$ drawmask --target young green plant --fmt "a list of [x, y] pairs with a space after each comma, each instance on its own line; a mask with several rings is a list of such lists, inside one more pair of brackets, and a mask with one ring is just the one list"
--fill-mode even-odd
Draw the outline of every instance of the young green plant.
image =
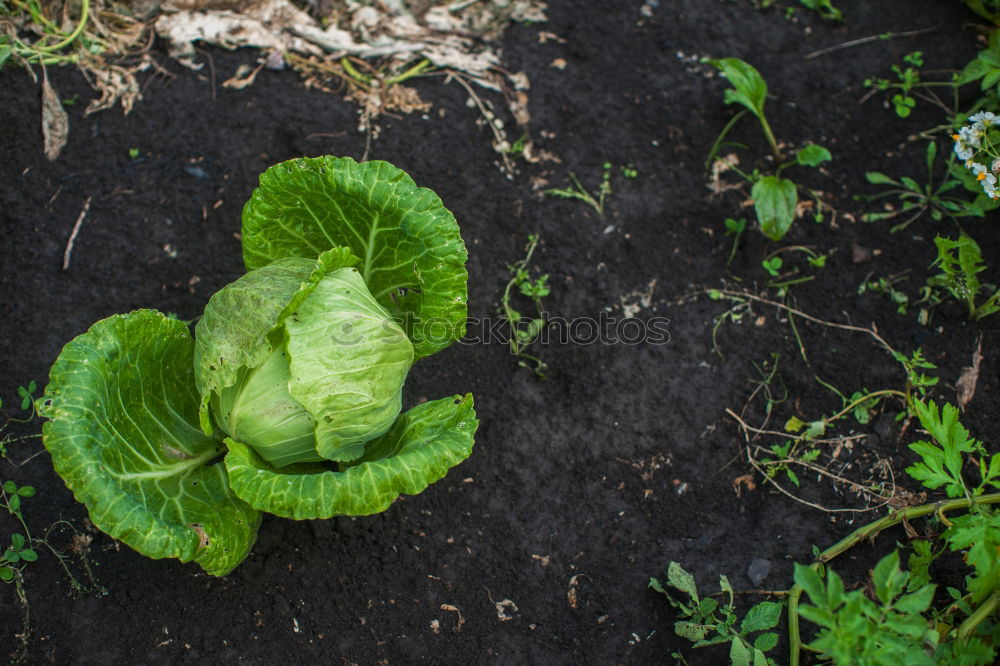
[[[947, 216], [953, 219], [970, 216], [981, 217], [985, 214], [982, 208], [967, 199], [947, 194], [963, 184], [958, 177], [947, 178], [938, 184], [935, 183], [935, 167], [937, 156], [937, 144], [931, 140], [927, 146], [925, 163], [927, 168], [926, 185], [922, 186], [912, 178], [903, 176], [896, 180], [880, 172], [871, 171], [865, 174], [869, 183], [890, 188], [875, 195], [857, 196], [858, 200], [873, 201], [889, 197], [896, 197], [900, 204], [898, 208], [876, 213], [867, 213], [862, 216], [863, 222], [872, 222], [892, 219], [902, 215], [909, 215], [906, 219], [891, 228], [892, 233], [904, 229], [925, 214], [929, 214], [934, 221], [938, 221]], [[955, 156], [948, 156], [949, 172]]]
[[[696, 648], [729, 643], [729, 662], [733, 666], [764, 666], [772, 662], [765, 654], [777, 645], [778, 633], [771, 631], [780, 622], [782, 604], [765, 600], [751, 607], [741, 619], [734, 606], [734, 591], [726, 575], [721, 576], [719, 582], [720, 590], [728, 598], [721, 604], [712, 597], [700, 598], [694, 576], [676, 562], [669, 562], [666, 578], [663, 582], [650, 577], [649, 587], [666, 596], [672, 606], [678, 609], [683, 619], [675, 622], [674, 628], [676, 635], [691, 641]], [[684, 659], [679, 653], [674, 653], [674, 659]]]
[[[963, 233], [955, 240], [939, 236], [934, 239], [938, 254], [934, 263], [942, 272], [928, 280], [928, 285], [933, 288], [943, 288], [953, 297], [966, 305], [969, 318], [978, 320], [1000, 311], [1000, 288], [981, 283], [977, 275], [986, 269], [979, 246], [972, 238]], [[984, 290], [988, 293], [986, 299], [980, 302], [979, 297]]]
[[[549, 275], [545, 274], [533, 279], [529, 267], [533, 255], [541, 238], [536, 234], [530, 234], [525, 249], [525, 257], [507, 267], [511, 276], [501, 297], [501, 313], [508, 323], [510, 329], [508, 343], [511, 353], [518, 358], [518, 367], [527, 367], [532, 363], [534, 372], [540, 379], [544, 379], [547, 364], [538, 357], [531, 354], [526, 351], [537, 339], [547, 323], [542, 301], [551, 292], [548, 283]], [[522, 296], [529, 298], [534, 307], [535, 315], [527, 318], [512, 306], [512, 292], [515, 287]]]
[[831, 159], [831, 153], [822, 146], [811, 144], [799, 149], [790, 160], [782, 152], [764, 111], [767, 94], [767, 84], [758, 71], [751, 65], [737, 58], [707, 59], [707, 62], [721, 71], [732, 87], [725, 90], [724, 97], [725, 104], [738, 104], [746, 110], [738, 113], [726, 126], [717, 138], [709, 153], [708, 164], [713, 162], [725, 137], [744, 113], [749, 112], [757, 119], [766, 139], [776, 166], [773, 174], [763, 175], [756, 170], [749, 174], [733, 167], [734, 171], [751, 183], [751, 196], [754, 201], [755, 212], [762, 231], [769, 239], [777, 241], [785, 236], [795, 219], [799, 199], [798, 195], [799, 187], [795, 182], [782, 176], [783, 172], [790, 167], [798, 165], [814, 168]]
[[[575, 199], [582, 201], [595, 210], [599, 215], [603, 217], [606, 197], [612, 193], [611, 181], [612, 165], [609, 161], [602, 164], [602, 174], [600, 183], [593, 193], [587, 190], [574, 173], [570, 171], [569, 176], [572, 182], [572, 187], [566, 188], [552, 188], [545, 190], [543, 194], [560, 198]], [[622, 166], [622, 174], [627, 178], [636, 178], [638, 174], [637, 170], [631, 165]]]

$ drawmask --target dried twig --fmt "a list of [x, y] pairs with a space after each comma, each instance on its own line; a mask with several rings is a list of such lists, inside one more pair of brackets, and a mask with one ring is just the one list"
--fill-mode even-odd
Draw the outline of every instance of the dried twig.
[[68, 270], [75, 241], [83, 221], [90, 207], [92, 197], [88, 196], [84, 201], [83, 206], [73, 227], [64, 252], [62, 267], [63, 271]]
[[806, 60], [829, 54], [835, 51], [877, 41], [901, 37], [907, 37], [916, 36], [937, 30], [939, 26], [937, 25], [926, 28], [897, 33], [884, 33], [848, 41], [843, 43], [817, 50], [805, 55]]
[[[765, 471], [751, 454], [748, 446], [746, 452], [750, 464], [757, 472], [761, 474], [762, 478], [780, 492], [795, 501], [815, 509], [828, 513], [865, 512], [875, 510], [888, 504], [891, 499], [884, 499], [884, 496], [876, 496], [885, 500], [880, 504], [875, 506], [863, 508], [830, 508], [811, 502], [802, 498], [787, 490]], [[858, 485], [846, 479], [832, 475], [837, 480], [854, 486]], [[871, 495], [871, 491], [866, 491], [866, 494]]]
[[829, 327], [851, 331], [865, 333], [873, 338], [887, 351], [891, 354], [896, 353], [893, 347], [879, 335], [874, 324], [869, 328], [827, 321], [818, 318], [779, 302], [763, 298], [747, 292], [719, 289], [705, 290], [704, 293], [715, 292], [733, 298], [742, 298], [752, 300], [767, 305], [773, 306], [800, 317], [808, 321]]

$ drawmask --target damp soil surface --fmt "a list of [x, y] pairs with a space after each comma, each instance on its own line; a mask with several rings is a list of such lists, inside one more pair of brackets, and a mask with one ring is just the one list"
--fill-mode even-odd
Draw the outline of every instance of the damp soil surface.
[[[469, 252], [470, 317], [495, 318], [510, 263], [522, 257], [529, 233], [541, 235], [532, 270], [551, 277], [544, 308], [559, 322], [533, 351], [549, 365], [545, 380], [519, 365], [500, 339], [468, 340], [415, 365], [406, 388], [406, 404], [472, 391], [481, 423], [472, 456], [438, 483], [376, 516], [300, 522], [266, 517], [248, 560], [223, 579], [210, 577], [193, 564], [147, 559], [95, 530], [54, 471], [38, 437], [9, 443], [0, 476], [38, 489], [23, 511], [36, 536], [61, 519], [92, 539], [85, 550], [101, 592], [75, 595], [58, 561], [46, 550], [24, 570], [30, 629], [12, 586], [0, 586], [0, 652], [38, 663], [673, 664], [672, 652], [682, 648], [690, 663], [724, 663], [725, 653], [692, 649], [672, 631], [677, 612], [647, 582], [676, 560], [696, 574], [704, 593], [725, 573], [737, 590], [789, 588], [793, 566], [886, 510], [829, 513], [830, 508], [864, 509], [877, 503], [837, 481], [799, 468], [799, 488], [781, 473], [774, 479], [811, 507], [767, 484], [747, 460], [782, 437], [744, 435], [733, 413], [752, 426], [780, 432], [790, 416], [812, 421], [840, 410], [843, 401], [819, 380], [845, 393], [903, 387], [901, 366], [866, 332], [825, 326], [757, 301], [736, 321], [713, 325], [735, 303], [706, 298], [705, 288], [724, 288], [781, 300], [760, 262], [778, 249], [799, 246], [828, 257], [822, 270], [809, 265], [802, 250], [784, 250], [784, 270], [813, 278], [789, 288], [786, 303], [820, 320], [876, 330], [905, 354], [921, 347], [940, 381], [930, 395], [954, 403], [956, 382], [981, 340], [984, 362], [962, 422], [987, 441], [999, 410], [997, 317], [975, 324], [951, 303], [933, 308], [928, 325], [918, 323], [919, 306], [900, 314], [885, 294], [858, 292], [864, 281], [890, 276], [913, 301], [932, 270], [935, 234], [957, 234], [956, 222], [922, 217], [900, 233], [859, 218], [880, 205], [856, 201], [852, 195], [875, 193], [866, 170], [924, 178], [924, 143], [913, 136], [944, 121], [944, 111], [924, 99], [905, 121], [862, 86], [914, 50], [945, 80], [977, 51], [974, 18], [959, 1], [871, 0], [843, 3], [844, 23], [825, 22], [795, 3], [794, 17], [722, 0], [575, 2], [551, 0], [546, 24], [512, 26], [501, 45], [506, 69], [528, 74], [530, 124], [517, 129], [497, 94], [482, 90], [513, 138], [528, 132], [541, 162], [515, 157], [516, 174], [503, 174], [488, 130], [462, 87], [437, 75], [413, 84], [432, 106], [425, 114], [383, 116], [367, 157], [393, 162], [440, 196], [459, 221]], [[307, 89], [293, 71], [265, 71], [243, 91], [219, 85], [257, 53], [202, 49], [202, 71], [184, 69], [153, 46], [163, 71], [143, 74], [143, 99], [128, 116], [119, 109], [83, 116], [93, 90], [72, 69], [51, 69], [48, 76], [63, 99], [71, 99], [69, 143], [55, 162], [42, 156], [39, 85], [14, 66], [0, 71], [0, 312], [0, 388], [8, 416], [18, 417], [16, 386], [43, 382], [62, 345], [102, 318], [144, 307], [195, 319], [211, 294], [243, 273], [239, 238], [241, 209], [262, 169], [288, 158], [328, 154], [361, 158], [367, 149], [355, 106], [338, 96]], [[771, 85], [767, 111], [777, 136], [790, 148], [819, 142], [835, 156], [823, 169], [787, 171], [823, 194], [824, 220], [805, 212], [780, 244], [749, 228], [728, 264], [733, 237], [723, 235], [726, 217], [753, 219], [747, 187], [712, 193], [703, 167], [710, 146], [737, 109], [723, 105], [724, 82], [697, 61], [701, 56], [742, 58], [756, 65]], [[901, 405], [886, 400], [867, 425], [845, 421], [835, 434], [862, 436], [824, 446], [816, 464], [845, 479], [884, 488], [901, 505], [920, 489], [904, 472], [916, 434], [894, 418]], [[900, 529], [835, 561], [850, 585], [862, 584], [875, 560], [907, 536]], [[542, 195], [543, 189], [570, 185], [570, 172], [596, 190], [605, 162], [612, 165], [604, 215], [580, 201]], [[760, 131], [748, 115], [728, 136], [744, 170], [769, 167]], [[1000, 261], [1000, 229], [995, 218], [962, 223], [994, 263]], [[65, 526], [49, 535], [81, 582], [88, 579]], [[867, 36], [924, 29], [920, 35], [865, 43], [807, 59], [816, 50]], [[38, 434], [38, 421], [6, 426], [12, 437]], [[87, 199], [90, 203], [63, 269], [68, 239]], [[637, 329], [668, 334], [635, 340]], [[940, 571], [958, 583], [961, 568]], [[2, 516], [4, 536], [16, 525]]]

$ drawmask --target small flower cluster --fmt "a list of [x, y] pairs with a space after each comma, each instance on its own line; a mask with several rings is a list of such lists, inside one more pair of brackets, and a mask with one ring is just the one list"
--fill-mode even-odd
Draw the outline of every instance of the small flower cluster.
[[[983, 111], [969, 117], [969, 125], [961, 128], [952, 137], [955, 142], [954, 149], [956, 156], [965, 162], [966, 168], [970, 169], [981, 184], [985, 193], [992, 199], [1000, 199], [1000, 191], [997, 186], [997, 173], [1000, 173], [1000, 157], [991, 140], [990, 127], [1000, 127], [1000, 117], [988, 111]], [[986, 158], [992, 162], [989, 167], [975, 159], [977, 155]]]

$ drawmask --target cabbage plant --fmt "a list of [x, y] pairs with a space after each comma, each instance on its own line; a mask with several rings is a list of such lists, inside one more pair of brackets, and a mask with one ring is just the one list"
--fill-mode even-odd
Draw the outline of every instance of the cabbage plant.
[[39, 410], [46, 419], [42, 434], [55, 468], [101, 530], [149, 557], [195, 561], [211, 575], [225, 575], [245, 559], [255, 540], [263, 511], [296, 520], [372, 514], [385, 510], [401, 493], [417, 494], [471, 454], [477, 422], [470, 393], [426, 402], [401, 413], [403, 385], [411, 365], [464, 335], [467, 306], [467, 253], [455, 219], [437, 196], [388, 163], [327, 157], [290, 160], [267, 169], [243, 211], [242, 238], [246, 274], [212, 296], [192, 335], [186, 324], [150, 309], [106, 318], [67, 344], [55, 362]]

